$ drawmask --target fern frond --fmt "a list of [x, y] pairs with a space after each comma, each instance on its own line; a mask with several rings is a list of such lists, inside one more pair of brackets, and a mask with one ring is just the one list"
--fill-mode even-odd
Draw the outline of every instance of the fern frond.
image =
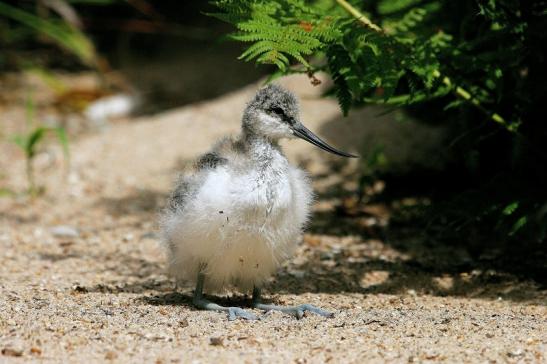
[[384, 0], [379, 1], [377, 8], [380, 15], [388, 15], [406, 10], [407, 9], [416, 5], [422, 1], [420, 0], [400, 0], [396, 1]]
[[329, 70], [331, 73], [333, 81], [335, 85], [335, 94], [344, 116], [347, 115], [350, 108], [353, 102], [353, 98], [346, 78], [351, 67], [352, 62], [348, 55], [346, 50], [341, 45], [334, 45], [329, 47], [326, 52]]
[[423, 21], [427, 13], [425, 9], [421, 8], [413, 8], [404, 15], [402, 19], [396, 23], [395, 28], [397, 32], [407, 32], [414, 29], [417, 25]]
[[252, 43], [239, 58], [248, 61], [254, 60], [258, 63], [268, 63], [275, 64], [280, 70], [286, 70], [291, 58], [309, 68], [310, 66], [304, 57], [323, 49], [330, 43], [340, 38], [342, 34], [338, 28], [336, 17], [326, 17], [299, 0], [288, 0], [275, 2], [267, 1], [258, 1], [240, 2], [228, 0], [214, 2], [221, 11], [212, 15], [235, 26], [238, 30], [228, 37], [234, 40]]

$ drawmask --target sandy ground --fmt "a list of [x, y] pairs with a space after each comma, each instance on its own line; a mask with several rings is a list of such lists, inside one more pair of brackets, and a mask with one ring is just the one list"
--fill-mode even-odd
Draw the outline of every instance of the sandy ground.
[[[72, 171], [64, 179], [58, 151], [38, 158], [39, 180], [46, 185], [46, 195], [33, 201], [26, 197], [0, 198], [0, 362], [138, 362], [157, 363], [212, 362], [291, 362], [302, 363], [339, 362], [547, 362], [547, 293], [532, 280], [493, 270], [482, 270], [465, 252], [422, 242], [420, 237], [389, 233], [389, 208], [379, 205], [367, 206], [362, 214], [340, 215], [336, 208], [356, 185], [348, 171], [356, 165], [340, 166], [302, 142], [287, 143], [289, 158], [311, 170], [319, 196], [315, 208], [315, 217], [294, 260], [281, 269], [265, 290], [273, 302], [281, 304], [313, 303], [336, 313], [332, 320], [310, 315], [299, 320], [277, 313], [261, 314], [261, 321], [228, 321], [223, 313], [197, 311], [189, 305], [192, 287], [184, 286], [174, 293], [174, 283], [165, 273], [164, 255], [157, 242], [157, 211], [163, 204], [177, 169], [205, 150], [219, 136], [237, 131], [242, 108], [257, 86], [253, 85], [211, 101], [195, 104], [166, 113], [112, 126], [107, 130], [88, 135], [72, 143]], [[342, 149], [359, 150], [358, 141], [379, 137], [394, 125], [384, 117], [372, 119], [378, 113], [368, 110], [356, 114], [348, 121], [339, 121], [339, 111], [335, 101], [321, 99], [306, 81], [297, 78], [286, 81], [303, 98], [304, 119], [309, 127], [333, 140]], [[2, 183], [20, 192], [25, 186], [23, 158], [4, 144]], [[404, 141], [409, 130], [425, 137], [407, 148], [433, 149], [443, 131], [403, 126], [397, 143]], [[218, 298], [219, 303], [247, 305], [246, 298], [237, 292]], [[361, 130], [365, 119], [369, 129]]]

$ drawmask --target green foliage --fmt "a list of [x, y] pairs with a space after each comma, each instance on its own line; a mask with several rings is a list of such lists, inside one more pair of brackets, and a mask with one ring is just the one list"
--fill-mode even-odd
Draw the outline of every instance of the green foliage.
[[352, 18], [334, 1], [318, 1], [306, 2], [298, 0], [271, 1], [267, 0], [246, 2], [231, 0], [223, 0], [215, 2], [220, 12], [213, 15], [234, 25], [238, 30], [228, 37], [234, 40], [252, 43], [241, 56], [243, 60], [276, 65], [284, 75], [295, 71], [289, 68], [291, 59], [300, 65], [299, 71], [308, 73], [326, 69], [332, 76], [335, 83], [334, 91], [345, 115], [353, 104], [368, 102], [406, 104], [441, 96], [449, 92], [449, 87], [436, 82], [440, 68], [440, 58], [452, 51], [451, 36], [440, 31], [430, 30], [421, 26], [426, 18], [434, 16], [434, 8], [408, 8], [413, 2], [408, 1], [393, 8], [386, 1], [378, 3], [378, 8], [387, 15], [397, 10], [401, 12], [400, 16], [391, 15], [385, 22], [385, 32], [379, 32], [360, 23], [358, 19]]
[[61, 127], [49, 127], [41, 125], [34, 125], [34, 104], [29, 100], [26, 107], [27, 113], [27, 125], [31, 128], [27, 133], [14, 135], [12, 138], [13, 143], [19, 147], [24, 152], [26, 160], [26, 170], [29, 187], [28, 190], [31, 195], [35, 195], [40, 191], [35, 182], [35, 175], [33, 165], [33, 161], [39, 150], [40, 145], [42, 145], [48, 133], [55, 135], [57, 140], [62, 148], [66, 163], [68, 164], [69, 158], [69, 144], [67, 135], [65, 129]]
[[[406, 105], [423, 102], [442, 97], [451, 92], [465, 103], [446, 100], [446, 105], [450, 107], [462, 106], [466, 103], [475, 106], [494, 121], [514, 132], [521, 121], [513, 115], [507, 120], [495, 112], [499, 107], [499, 95], [503, 86], [504, 69], [515, 65], [516, 55], [523, 53], [523, 42], [514, 42], [506, 48], [490, 49], [490, 40], [508, 32], [522, 35], [526, 28], [524, 23], [513, 24], [504, 4], [515, 6], [511, 0], [481, 2], [474, 8], [483, 18], [475, 20], [480, 26], [491, 26], [485, 35], [469, 41], [456, 32], [461, 30], [460, 22], [468, 19], [453, 18], [452, 23], [446, 20], [446, 15], [454, 6], [442, 1], [396, 0], [379, 0], [366, 2], [366, 9], [360, 9], [345, 0], [317, 0], [313, 1], [293, 0], [255, 0], [251, 1], [220, 0], [212, 2], [220, 10], [212, 15], [234, 25], [237, 30], [227, 38], [251, 44], [239, 58], [261, 64], [272, 64], [278, 67], [277, 76], [298, 72], [312, 74], [317, 71], [327, 70], [336, 84], [333, 90], [345, 115], [351, 106], [367, 103], [387, 103], [393, 105]], [[364, 10], [376, 14], [375, 25]]]

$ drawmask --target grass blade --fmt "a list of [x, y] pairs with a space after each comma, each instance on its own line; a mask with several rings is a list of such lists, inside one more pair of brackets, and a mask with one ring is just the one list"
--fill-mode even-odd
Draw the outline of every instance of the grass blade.
[[94, 65], [96, 56], [94, 46], [86, 36], [77, 29], [65, 23], [47, 20], [41, 18], [31, 13], [5, 3], [0, 1], [0, 15], [14, 20], [21, 23], [34, 30], [45, 35], [75, 55], [84, 63], [88, 65]]

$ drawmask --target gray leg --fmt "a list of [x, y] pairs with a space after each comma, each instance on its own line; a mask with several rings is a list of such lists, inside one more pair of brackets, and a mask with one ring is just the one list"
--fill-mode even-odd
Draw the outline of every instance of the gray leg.
[[287, 307], [268, 304], [261, 303], [261, 289], [256, 287], [253, 290], [253, 307], [266, 311], [274, 310], [289, 314], [294, 316], [298, 319], [301, 319], [306, 311], [307, 311], [326, 317], [333, 317], [334, 314], [321, 309], [309, 304], [304, 304], [297, 306]]
[[193, 298], [193, 303], [197, 308], [205, 310], [209, 310], [227, 312], [228, 314], [228, 318], [230, 321], [234, 320], [239, 317], [244, 319], [251, 320], [255, 320], [258, 318], [253, 314], [248, 312], [238, 307], [227, 307], [216, 304], [209, 301], [203, 297], [203, 288], [205, 277], [204, 273], [199, 273], [198, 276], [196, 287]]

